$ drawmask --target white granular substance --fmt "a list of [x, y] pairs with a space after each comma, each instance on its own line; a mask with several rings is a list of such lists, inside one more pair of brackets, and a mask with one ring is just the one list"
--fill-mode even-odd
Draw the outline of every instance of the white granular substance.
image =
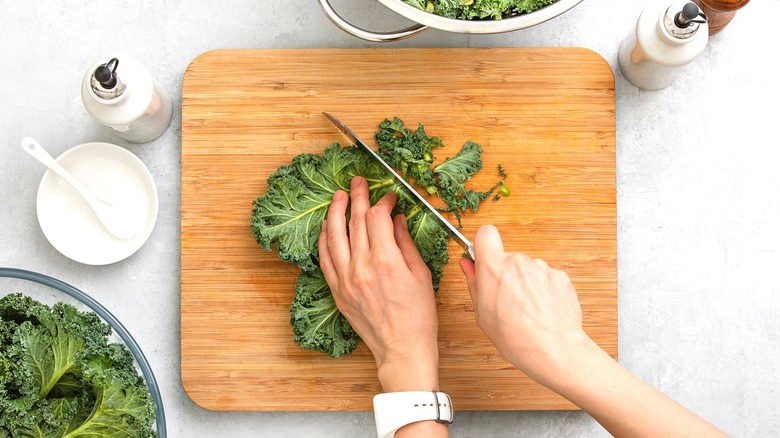
[[148, 236], [147, 223], [156, 219], [151, 216], [150, 206], [153, 202], [149, 195], [147, 184], [137, 170], [125, 162], [101, 156], [79, 156], [62, 165], [77, 179], [92, 190], [94, 194], [116, 204], [127, 207], [128, 214], [127, 221], [140, 232], [130, 239], [122, 240], [115, 237], [106, 230], [88, 204], [74, 188], [56, 175], [48, 175], [52, 178], [46, 189], [46, 197], [39, 193], [38, 207], [41, 226], [52, 245], [69, 258], [87, 264], [108, 264], [124, 259], [142, 246]]

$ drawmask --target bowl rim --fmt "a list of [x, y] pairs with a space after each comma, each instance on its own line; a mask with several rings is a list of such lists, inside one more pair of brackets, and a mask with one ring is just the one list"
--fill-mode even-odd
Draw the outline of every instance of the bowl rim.
[[451, 32], [483, 34], [508, 32], [526, 28], [539, 24], [560, 15], [579, 4], [582, 0], [558, 0], [551, 4], [530, 13], [525, 13], [512, 17], [496, 20], [467, 20], [448, 18], [424, 11], [408, 4], [403, 0], [378, 0], [383, 5], [406, 18], [428, 27]]
[[0, 267], [0, 277], [15, 278], [34, 282], [54, 288], [76, 299], [91, 309], [110, 325], [112, 329], [123, 341], [135, 359], [139, 366], [156, 407], [156, 419], [157, 434], [159, 438], [166, 438], [167, 434], [163, 402], [158, 385], [151, 367], [140, 347], [129, 332], [115, 316], [96, 300], [84, 292], [65, 282], [41, 273], [16, 268]]

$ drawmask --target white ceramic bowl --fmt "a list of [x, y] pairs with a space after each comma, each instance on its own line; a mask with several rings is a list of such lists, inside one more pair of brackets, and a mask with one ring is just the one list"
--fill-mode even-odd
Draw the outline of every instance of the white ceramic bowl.
[[155, 183], [149, 170], [139, 158], [126, 149], [112, 144], [95, 142], [75, 146], [59, 156], [56, 161], [82, 183], [106, 199], [115, 200], [129, 207], [134, 220], [139, 222], [140, 232], [129, 239], [121, 240], [110, 234], [101, 224], [87, 203], [71, 186], [52, 171], [47, 170], [40, 183], [37, 198], [37, 214], [42, 231], [51, 244], [66, 257], [81, 263], [91, 265], [106, 265], [125, 259], [141, 248], [152, 233], [158, 213], [158, 196]]

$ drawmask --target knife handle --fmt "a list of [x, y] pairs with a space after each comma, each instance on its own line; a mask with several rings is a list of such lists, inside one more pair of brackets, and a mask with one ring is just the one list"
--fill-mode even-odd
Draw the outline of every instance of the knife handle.
[[456, 243], [462, 248], [462, 250], [466, 252], [472, 260], [475, 260], [474, 249], [474, 244], [469, 241], [465, 241], [465, 242], [457, 238], [455, 238]]

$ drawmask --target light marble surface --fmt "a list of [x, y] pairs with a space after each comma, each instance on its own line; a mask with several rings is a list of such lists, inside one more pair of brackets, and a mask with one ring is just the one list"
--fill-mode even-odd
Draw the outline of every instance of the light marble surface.
[[[336, 29], [312, 0], [140, 1], [36, 2], [0, 0], [0, 265], [34, 270], [63, 280], [93, 295], [120, 318], [141, 344], [162, 387], [170, 437], [365, 437], [374, 434], [372, 413], [210, 412], [193, 404], [181, 387], [179, 365], [179, 235], [181, 80], [188, 63], [207, 50], [225, 48], [373, 47]], [[619, 43], [635, 23], [644, 0], [586, 0], [567, 14], [530, 29], [499, 35], [470, 36], [433, 31], [387, 47], [580, 46], [597, 51], [612, 65], [616, 80], [620, 362], [634, 372], [733, 436], [777, 436], [780, 431], [780, 294], [777, 278], [780, 267], [780, 180], [777, 125], [780, 118], [780, 71], [776, 57], [780, 0], [753, 0], [722, 33], [710, 39], [707, 49], [670, 88], [655, 92], [639, 91], [621, 76], [616, 61]], [[62, 256], [46, 241], [36, 220], [35, 193], [45, 169], [18, 149], [22, 136], [33, 136], [57, 155], [76, 144], [103, 140], [127, 147], [146, 163], [158, 184], [160, 208], [157, 226], [147, 243], [131, 258], [102, 268], [81, 265]], [[87, 67], [113, 50], [128, 52], [147, 65], [176, 101], [173, 124], [163, 136], [150, 144], [130, 146], [88, 116], [79, 98], [79, 83]], [[582, 412], [458, 412], [450, 433], [455, 437], [546, 436], [604, 436], [608, 433]], [[338, 0], [333, 4], [360, 25], [388, 30], [409, 24], [374, 1]]]

